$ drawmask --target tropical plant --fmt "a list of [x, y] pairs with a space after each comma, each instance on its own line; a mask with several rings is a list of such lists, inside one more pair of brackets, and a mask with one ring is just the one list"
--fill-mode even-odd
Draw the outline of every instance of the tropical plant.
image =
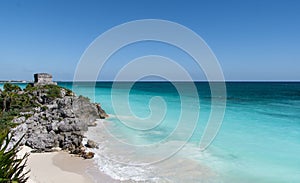
[[17, 93], [22, 90], [21, 89], [19, 86], [11, 84], [12, 83], [5, 83], [3, 87], [5, 91], [1, 92], [1, 96], [0, 98], [1, 104], [0, 106], [3, 111], [9, 111], [10, 109], [13, 98], [13, 97], [17, 96]]
[[5, 131], [1, 131], [0, 138], [0, 183], [25, 183], [28, 179], [27, 175], [30, 171], [25, 171], [26, 162], [29, 155], [27, 152], [23, 157], [19, 158], [17, 156], [18, 151], [19, 153], [20, 143], [24, 136], [16, 143], [11, 147], [9, 147], [9, 145], [12, 139], [13, 135], [14, 134], [10, 134], [8, 130], [3, 130]]
[[3, 87], [4, 89], [4, 91], [11, 92], [15, 92], [15, 93], [22, 90], [21, 89], [18, 85], [16, 85], [9, 83], [5, 83]]

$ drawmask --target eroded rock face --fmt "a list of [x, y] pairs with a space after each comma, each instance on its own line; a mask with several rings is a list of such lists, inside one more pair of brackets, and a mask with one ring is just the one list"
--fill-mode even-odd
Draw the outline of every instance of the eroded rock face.
[[[41, 107], [37, 107], [33, 110], [25, 113], [21, 113], [18, 117], [14, 119], [15, 122], [21, 124], [14, 129], [17, 135], [15, 137], [17, 141], [21, 136], [25, 134], [23, 141], [23, 143], [34, 149], [38, 152], [48, 152], [55, 148], [59, 148], [73, 152], [79, 152], [83, 154], [82, 150], [83, 144], [82, 146], [83, 133], [88, 130], [88, 126], [93, 126], [96, 120], [100, 118], [107, 117], [107, 115], [103, 109], [99, 106], [90, 102], [87, 98], [80, 96], [64, 96], [63, 97], [50, 100], [43, 100], [41, 103]], [[37, 91], [36, 96], [43, 96], [43, 94]], [[90, 159], [91, 155], [88, 156]]]
[[91, 105], [91, 104], [89, 100], [90, 99], [80, 96], [76, 98], [75, 98], [73, 102], [73, 108], [72, 108], [76, 117], [79, 119], [84, 120], [86, 121], [87, 125], [92, 126], [95, 121], [100, 118], [100, 114], [95, 104]]

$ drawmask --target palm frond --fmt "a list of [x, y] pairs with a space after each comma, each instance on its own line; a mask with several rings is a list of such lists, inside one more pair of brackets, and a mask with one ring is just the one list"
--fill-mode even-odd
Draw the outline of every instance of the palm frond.
[[27, 152], [23, 157], [19, 158], [17, 156], [18, 151], [19, 153], [20, 144], [24, 136], [23, 136], [10, 148], [9, 149], [9, 144], [11, 141], [14, 134], [10, 134], [7, 130], [5, 133], [0, 135], [0, 183], [9, 182], [25, 183], [28, 179], [27, 175], [28, 175], [29, 171], [24, 172], [29, 154]]

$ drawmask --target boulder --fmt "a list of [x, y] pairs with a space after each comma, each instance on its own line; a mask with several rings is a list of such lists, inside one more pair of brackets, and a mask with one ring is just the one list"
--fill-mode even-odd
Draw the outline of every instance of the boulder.
[[11, 122], [15, 123], [20, 124], [25, 122], [26, 118], [25, 116], [20, 116], [22, 117], [18, 117], [12, 120], [14, 121]]
[[[12, 128], [12, 132], [14, 135], [12, 139], [12, 143], [14, 144], [21, 139], [22, 136], [27, 134], [28, 130], [28, 125], [24, 123], [19, 125], [13, 129]], [[21, 146], [22, 145], [26, 143], [26, 139], [24, 137], [21, 142]]]
[[64, 121], [62, 121], [58, 124], [58, 128], [59, 132], [72, 132], [73, 130], [73, 126], [69, 124]]
[[96, 107], [98, 111], [100, 119], [104, 119], [109, 117], [106, 113], [101, 107], [100, 104], [96, 104]]
[[91, 140], [88, 140], [86, 145], [85, 146], [89, 148], [98, 148], [98, 147], [97, 143]]
[[81, 156], [85, 159], [92, 159], [94, 157], [94, 153], [92, 152], [86, 152]]
[[56, 143], [55, 144], [56, 137], [51, 134], [40, 134], [34, 133], [30, 135], [30, 136], [26, 141], [26, 145], [32, 148], [32, 149], [36, 149], [44, 151], [47, 149], [51, 149], [51, 148], [55, 147]]

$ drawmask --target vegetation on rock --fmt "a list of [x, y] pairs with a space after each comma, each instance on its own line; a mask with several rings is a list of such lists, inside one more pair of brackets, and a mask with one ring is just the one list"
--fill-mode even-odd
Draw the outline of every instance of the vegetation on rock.
[[29, 83], [23, 91], [19, 86], [9, 83], [5, 83], [3, 88], [4, 90], [0, 92], [0, 131], [8, 129], [17, 125], [11, 122], [16, 117], [17, 117], [20, 112], [27, 112], [32, 111], [32, 109], [36, 107], [40, 107], [44, 108], [43, 104], [44, 104], [57, 98], [61, 98], [65, 96], [71, 96], [74, 94], [71, 90], [55, 85], [49, 85], [33, 86]]

